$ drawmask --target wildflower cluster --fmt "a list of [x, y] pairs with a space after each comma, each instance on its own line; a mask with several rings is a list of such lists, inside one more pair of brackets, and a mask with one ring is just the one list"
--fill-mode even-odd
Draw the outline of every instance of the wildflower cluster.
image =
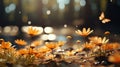
[[[36, 40], [29, 43], [26, 41], [22, 39], [16, 39], [15, 42], [18, 46], [23, 46], [19, 49], [17, 49], [11, 42], [7, 41], [3, 40], [5, 39], [0, 39], [0, 66], [3, 65], [3, 66], [9, 64], [17, 64], [25, 66], [28, 65], [34, 65], [47, 64], [51, 62], [52, 61], [59, 65], [58, 63], [61, 63], [63, 61], [69, 63], [75, 63], [79, 64], [84, 65], [88, 63], [90, 63], [92, 65], [104, 65], [115, 64], [119, 64], [120, 62], [120, 53], [119, 55], [120, 44], [116, 42], [115, 43], [111, 43], [108, 41], [110, 40], [105, 37], [91, 36], [93, 37], [88, 37], [88, 41], [82, 44], [80, 40], [75, 41], [78, 43], [79, 48], [75, 49], [74, 48], [70, 48], [62, 49], [61, 47], [65, 45], [67, 43], [63, 41], [53, 42], [44, 42], [41, 40]], [[91, 31], [89, 27], [86, 31], [86, 28], [83, 28], [83, 30], [77, 30], [76, 33], [77, 35], [85, 37], [89, 35], [94, 31], [92, 29]], [[40, 31], [31, 27], [30, 27], [26, 33], [32, 37], [39, 35], [39, 33]], [[69, 35], [67, 38], [71, 38]]]

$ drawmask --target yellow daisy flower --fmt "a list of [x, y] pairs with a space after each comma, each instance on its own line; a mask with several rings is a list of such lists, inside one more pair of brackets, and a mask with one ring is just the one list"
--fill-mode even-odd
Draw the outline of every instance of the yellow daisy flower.
[[29, 27], [27, 32], [26, 33], [32, 36], [35, 36], [40, 34], [40, 30], [36, 28], [30, 27]]
[[9, 49], [10, 48], [12, 44], [9, 42], [2, 42], [0, 47], [4, 49]]
[[85, 42], [87, 43], [83, 44], [84, 48], [86, 48], [91, 49], [95, 47], [95, 45], [91, 43]]
[[31, 44], [31, 46], [35, 47], [41, 45], [42, 43], [42, 41], [40, 40], [35, 40], [37, 41], [33, 41]]
[[85, 29], [87, 28], [83, 28], [82, 31], [80, 30], [75, 31], [75, 33], [81, 36], [85, 37], [92, 33], [94, 31], [89, 29], [91, 28]]
[[15, 39], [15, 43], [22, 46], [26, 45], [28, 43], [26, 41], [21, 39], [17, 39], [16, 41]]
[[106, 39], [106, 37], [103, 37], [103, 38], [95, 36], [96, 37], [91, 37], [89, 38], [90, 42], [96, 44], [97, 45], [104, 44], [108, 43], [109, 39]]

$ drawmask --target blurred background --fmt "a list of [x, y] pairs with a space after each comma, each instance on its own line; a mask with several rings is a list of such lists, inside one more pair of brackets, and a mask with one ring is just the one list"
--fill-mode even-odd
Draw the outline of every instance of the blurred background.
[[[73, 41], [74, 40], [80, 39], [81, 37], [76, 36], [74, 32], [77, 29], [81, 29], [84, 27], [88, 28], [89, 27], [94, 30], [94, 34], [91, 35], [97, 35], [102, 36], [105, 31], [110, 31], [111, 35], [111, 37], [115, 36], [115, 39], [120, 40], [118, 37], [120, 32], [120, 25], [119, 27], [120, 19], [120, 0], [0, 0], [0, 37], [10, 41], [12, 41], [17, 38], [21, 38], [26, 35], [21, 34], [24, 32], [25, 27], [32, 26], [38, 27], [38, 28], [42, 30], [42, 34], [40, 35], [40, 39], [46, 40], [66, 40], [66, 36], [68, 36], [68, 35], [76, 37], [75, 39], [73, 37]], [[99, 19], [101, 12], [103, 12], [105, 13], [105, 17], [111, 19], [111, 21], [105, 24], [102, 23]], [[46, 38], [47, 36], [47, 39]]]

